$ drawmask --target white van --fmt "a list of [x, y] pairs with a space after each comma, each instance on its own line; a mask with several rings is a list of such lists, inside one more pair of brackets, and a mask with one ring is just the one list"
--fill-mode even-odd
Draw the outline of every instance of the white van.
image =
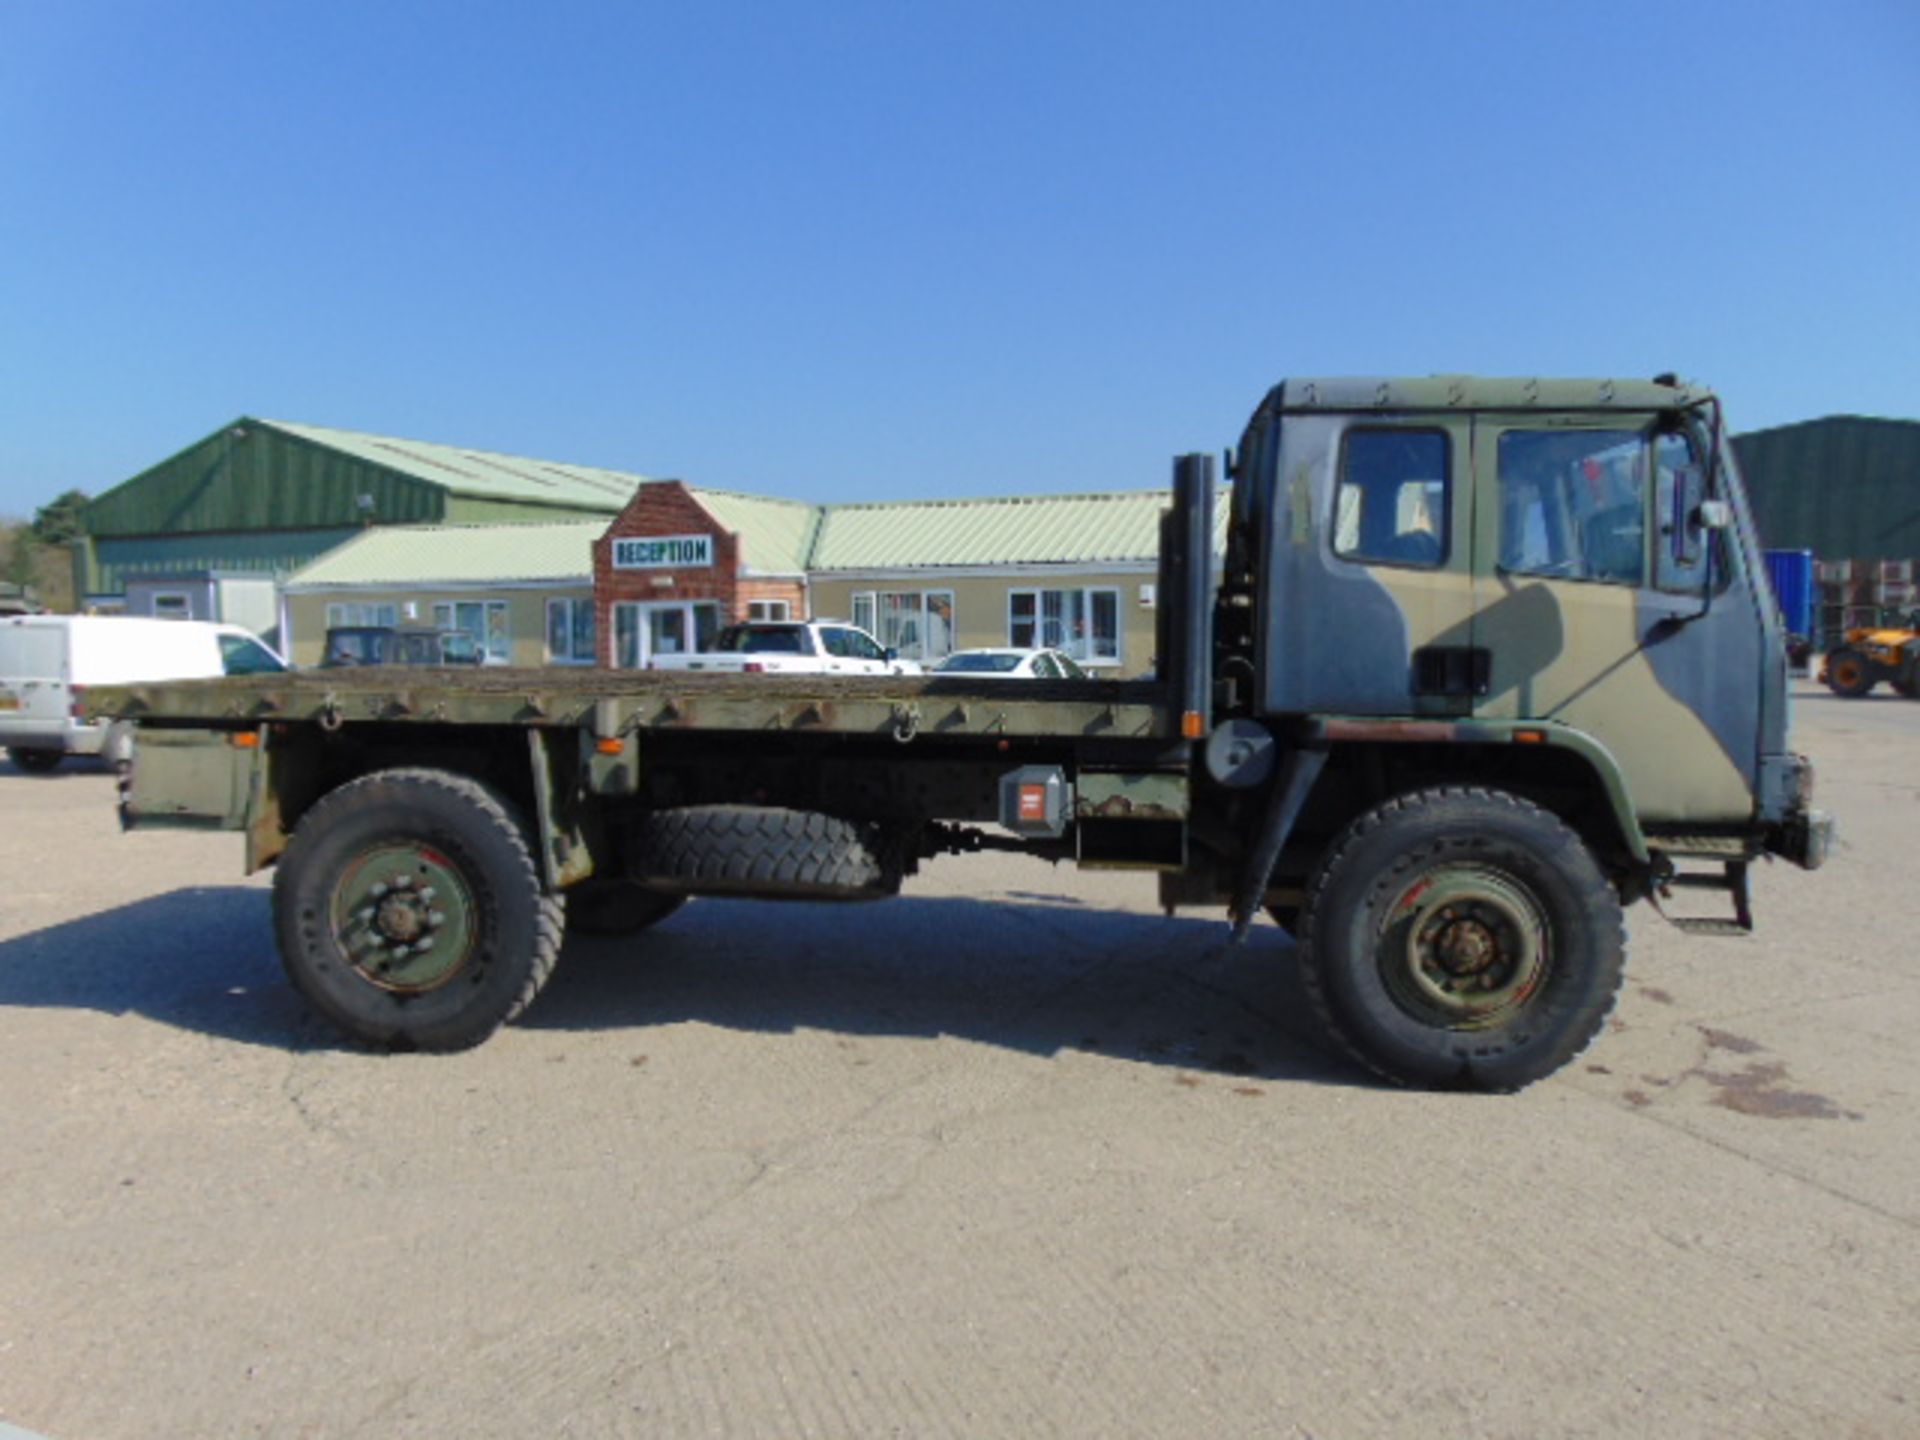
[[125, 760], [129, 740], [124, 728], [110, 736], [108, 726], [86, 724], [79, 718], [86, 686], [285, 671], [285, 662], [249, 632], [237, 626], [209, 622], [120, 617], [38, 615], [0, 618], [0, 741], [19, 768], [39, 774], [53, 770], [67, 754], [102, 754], [112, 761]]

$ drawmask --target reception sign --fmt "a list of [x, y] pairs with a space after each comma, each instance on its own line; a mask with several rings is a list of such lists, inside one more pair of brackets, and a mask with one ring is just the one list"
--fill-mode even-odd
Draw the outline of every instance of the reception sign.
[[617, 570], [635, 570], [710, 567], [713, 563], [713, 536], [704, 534], [673, 536], [616, 538], [613, 543], [612, 565]]

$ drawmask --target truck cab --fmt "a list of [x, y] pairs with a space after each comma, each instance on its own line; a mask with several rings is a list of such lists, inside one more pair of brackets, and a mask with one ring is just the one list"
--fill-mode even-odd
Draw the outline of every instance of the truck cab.
[[[1241, 676], [1235, 700], [1258, 717], [1321, 716], [1376, 725], [1376, 732], [1488, 743], [1585, 752], [1623, 833], [1607, 837], [1627, 852], [1707, 835], [1805, 859], [1805, 764], [1787, 749], [1786, 646], [1716, 396], [1676, 382], [1431, 379], [1288, 380], [1270, 390], [1241, 438], [1222, 611], [1226, 644], [1221, 673]], [[1501, 770], [1571, 776], [1580, 766], [1506, 756]]]

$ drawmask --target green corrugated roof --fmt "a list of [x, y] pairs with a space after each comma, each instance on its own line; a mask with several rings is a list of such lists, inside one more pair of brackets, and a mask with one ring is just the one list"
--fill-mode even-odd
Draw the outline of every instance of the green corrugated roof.
[[763, 574], [801, 574], [806, 571], [820, 515], [820, 507], [802, 502], [694, 487], [691, 494], [723, 527], [740, 535], [746, 569]]
[[265, 419], [259, 423], [373, 464], [393, 469], [461, 495], [521, 502], [587, 507], [614, 513], [623, 507], [646, 477], [629, 473], [338, 429]]
[[[242, 418], [104, 495], [89, 507], [89, 523], [107, 565], [106, 545], [121, 538], [136, 550], [167, 536], [194, 562], [266, 546], [277, 569], [293, 548], [281, 543], [290, 531], [308, 535], [373, 521], [378, 528], [351, 545], [355, 570], [336, 570], [329, 556], [298, 572], [299, 583], [375, 583], [477, 575], [491, 564], [498, 579], [527, 573], [508, 535], [554, 536], [572, 524], [569, 512], [611, 517], [648, 481], [641, 475], [295, 422]], [[820, 506], [737, 491], [690, 489], [718, 523], [741, 536], [746, 570], [762, 574], [1046, 564], [1147, 563], [1157, 555], [1158, 517], [1169, 501], [1165, 490]], [[585, 554], [541, 562], [536, 578], [584, 573]], [[403, 525], [414, 539], [372, 539]]]
[[1809, 549], [1825, 559], [1920, 559], [1920, 421], [1839, 415], [1742, 434], [1733, 440], [1763, 543], [1770, 548]]
[[[840, 505], [824, 507], [809, 569], [846, 572], [1032, 564], [1090, 565], [1103, 563], [1148, 564], [1158, 559], [1160, 516], [1171, 502], [1167, 490], [1138, 491]], [[1216, 549], [1223, 544], [1227, 521], [1227, 492], [1222, 490], [1216, 508]]]
[[286, 582], [289, 590], [331, 586], [466, 584], [546, 580], [571, 584], [592, 584], [592, 545], [607, 528], [603, 520], [585, 522], [372, 528], [300, 570]]
[[[387, 527], [372, 528], [307, 565], [288, 580], [291, 588], [345, 585], [359, 586], [538, 581], [592, 583], [592, 546], [608, 528], [606, 519], [576, 522]], [[802, 574], [818, 508], [798, 502], [696, 489], [690, 493], [725, 527], [741, 536], [747, 569], [764, 574]]]

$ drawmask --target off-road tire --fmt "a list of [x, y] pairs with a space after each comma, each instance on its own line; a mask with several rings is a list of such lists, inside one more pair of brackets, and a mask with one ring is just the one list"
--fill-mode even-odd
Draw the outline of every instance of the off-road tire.
[[[274, 890], [275, 921], [283, 962], [295, 989], [323, 1016], [354, 1039], [386, 1048], [452, 1051], [475, 1046], [528, 1007], [553, 972], [564, 932], [563, 902], [545, 893], [523, 822], [503, 796], [475, 779], [435, 769], [405, 768], [375, 772], [346, 784], [320, 800], [302, 817], [277, 868]], [[435, 897], [444, 909], [458, 908], [461, 958], [452, 972], [406, 991], [384, 987], [351, 948], [354, 933], [341, 918], [345, 887], [356, 883], [370, 856], [412, 852], [455, 894]]]
[[660, 810], [647, 817], [636, 838], [631, 872], [648, 887], [683, 894], [758, 896], [772, 898], [865, 899], [894, 893], [898, 887], [898, 867], [887, 864], [880, 828], [816, 812], [753, 806], [702, 806]]
[[65, 758], [65, 752], [53, 749], [10, 747], [8, 752], [17, 768], [25, 773], [37, 775], [49, 774], [59, 767]]
[[1878, 679], [1876, 668], [1866, 655], [1847, 646], [1830, 653], [1826, 661], [1827, 685], [1833, 693], [1844, 698], [1862, 698], [1874, 689]]
[[[1491, 789], [1435, 788], [1396, 797], [1354, 820], [1329, 852], [1309, 886], [1299, 950], [1307, 994], [1329, 1032], [1359, 1062], [1391, 1082], [1432, 1088], [1513, 1091], [1554, 1072], [1584, 1050], [1605, 1023], [1622, 981], [1626, 950], [1624, 917], [1618, 896], [1582, 839], [1554, 816], [1521, 797]], [[1537, 945], [1494, 946], [1497, 962], [1486, 966], [1485, 984], [1508, 974], [1512, 994], [1490, 998], [1483, 1014], [1448, 1009], [1479, 1002], [1439, 991], [1481, 982], [1439, 970], [1441, 947], [1416, 945], [1416, 936], [1453, 933], [1475, 911], [1474, 888], [1491, 898], [1488, 910], [1511, 909], [1537, 932]], [[1467, 899], [1429, 915], [1417, 908], [1421, 899], [1465, 892]], [[1492, 925], [1481, 933], [1520, 935], [1526, 925]]]
[[597, 935], [618, 935], [638, 933], [665, 919], [684, 905], [686, 895], [650, 890], [628, 880], [593, 878], [572, 886], [566, 892], [566, 920], [569, 931]]

